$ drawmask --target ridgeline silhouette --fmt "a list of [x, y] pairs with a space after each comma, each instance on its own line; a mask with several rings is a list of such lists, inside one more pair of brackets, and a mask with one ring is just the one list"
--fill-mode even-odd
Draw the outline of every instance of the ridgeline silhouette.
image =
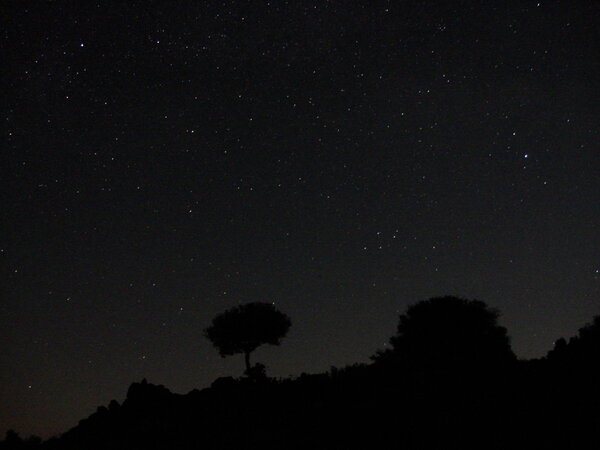
[[[255, 376], [248, 355], [261, 343], [279, 343], [289, 327], [290, 319], [282, 314], [277, 321], [265, 320], [265, 326], [274, 326], [267, 332], [250, 325], [264, 322], [243, 320], [245, 308], [230, 310], [217, 317], [205, 332], [223, 356], [238, 353], [246, 354], [246, 377], [220, 377], [208, 388], [180, 395], [146, 381], [131, 384], [123, 404], [112, 401], [59, 437], [42, 442], [38, 438], [22, 439], [13, 431], [9, 431], [0, 449], [262, 449], [355, 449], [376, 448], [419, 449], [597, 449], [600, 426], [600, 315], [567, 341], [561, 338], [545, 358], [534, 360], [517, 360], [511, 349], [506, 330], [497, 324], [498, 312], [490, 309], [483, 302], [452, 297], [440, 297], [413, 304], [400, 317], [396, 334], [390, 339], [391, 349], [376, 353], [371, 364], [359, 364], [314, 375], [303, 374], [292, 379], [273, 379]], [[232, 322], [246, 328], [243, 333], [227, 335]]]

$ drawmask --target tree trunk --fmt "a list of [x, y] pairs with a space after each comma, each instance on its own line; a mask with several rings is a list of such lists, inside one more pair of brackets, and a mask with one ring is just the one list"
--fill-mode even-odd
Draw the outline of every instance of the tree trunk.
[[250, 353], [251, 352], [247, 351], [245, 353], [245, 359], [246, 371], [248, 375], [250, 372], [251, 367], [250, 364]]

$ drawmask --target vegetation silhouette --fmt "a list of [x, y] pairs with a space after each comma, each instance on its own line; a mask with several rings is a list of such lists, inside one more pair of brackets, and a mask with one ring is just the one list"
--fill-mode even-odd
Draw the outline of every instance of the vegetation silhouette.
[[41, 446], [42, 442], [41, 438], [37, 436], [33, 435], [26, 439], [22, 439], [17, 432], [10, 428], [6, 433], [4, 441], [0, 442], [0, 449], [21, 449], [38, 448]]
[[432, 298], [409, 306], [406, 312], [400, 315], [396, 333], [389, 341], [391, 348], [376, 353], [372, 358], [375, 362], [407, 368], [426, 368], [460, 366], [479, 364], [506, 364], [516, 360], [505, 328], [497, 324], [499, 312], [490, 308], [483, 302], [476, 300], [468, 300], [456, 297], [448, 296]]
[[[145, 380], [131, 385], [123, 402], [112, 401], [60, 436], [43, 442], [33, 438], [24, 441], [12, 430], [0, 445], [1, 450], [32, 448], [54, 450], [97, 449], [241, 449], [274, 450], [396, 448], [409, 450], [448, 449], [597, 449], [600, 426], [600, 379], [598, 371], [600, 315], [568, 340], [560, 339], [546, 357], [533, 360], [517, 360], [512, 352], [506, 330], [498, 324], [498, 313], [479, 301], [441, 296], [411, 305], [400, 317], [396, 333], [390, 340], [392, 349], [378, 353], [371, 364], [356, 364], [319, 374], [307, 374], [285, 379], [242, 377], [225, 377], [215, 380], [210, 387], [180, 395]], [[239, 341], [223, 349], [227, 355], [243, 352], [254, 347]], [[286, 332], [272, 332], [270, 340], [278, 342]], [[253, 343], [269, 342], [261, 333]], [[264, 365], [250, 367], [264, 374]]]
[[576, 366], [580, 368], [584, 367], [597, 373], [600, 369], [600, 315], [594, 318], [592, 322], [586, 325], [578, 330], [578, 335], [570, 338], [568, 342], [563, 337], [557, 340], [554, 347], [547, 355], [548, 360], [556, 364], [569, 364], [571, 367]]
[[291, 325], [290, 318], [276, 309], [272, 303], [254, 302], [236, 306], [216, 316], [209, 327], [205, 329], [204, 334], [213, 344], [217, 349], [222, 357], [240, 353], [244, 354], [245, 368], [246, 375], [253, 378], [262, 377], [265, 373], [265, 366], [261, 364], [254, 367], [250, 365], [250, 354], [258, 347], [264, 344], [279, 345], [281, 340], [287, 333]]

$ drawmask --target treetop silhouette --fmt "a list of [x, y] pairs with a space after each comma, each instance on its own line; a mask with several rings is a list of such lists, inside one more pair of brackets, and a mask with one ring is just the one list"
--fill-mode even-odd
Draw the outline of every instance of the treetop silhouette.
[[412, 367], [443, 367], [460, 365], [505, 363], [517, 359], [512, 351], [506, 329], [496, 323], [500, 313], [487, 307], [484, 302], [477, 300], [470, 300], [449, 296], [432, 298], [409, 306], [405, 313], [400, 315], [396, 335], [389, 340], [392, 348], [379, 352], [371, 358], [377, 362]]
[[547, 359], [553, 362], [572, 364], [583, 364], [600, 371], [600, 315], [596, 315], [591, 323], [587, 324], [578, 330], [578, 334], [570, 338], [568, 341], [563, 338], [558, 339], [555, 343], [554, 348], [547, 354]]
[[217, 349], [222, 357], [243, 353], [245, 358], [246, 373], [249, 377], [257, 373], [264, 374], [264, 365], [258, 365], [255, 371], [250, 364], [250, 354], [258, 347], [264, 344], [279, 345], [281, 340], [287, 333], [291, 325], [290, 318], [276, 309], [272, 303], [254, 302], [236, 306], [216, 316], [209, 327], [204, 330], [204, 334]]

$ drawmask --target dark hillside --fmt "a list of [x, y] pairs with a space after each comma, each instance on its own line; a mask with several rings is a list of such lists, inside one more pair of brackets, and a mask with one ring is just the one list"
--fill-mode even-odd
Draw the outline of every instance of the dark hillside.
[[[261, 380], [223, 378], [216, 380], [210, 388], [182, 395], [174, 394], [164, 387], [143, 382], [132, 384], [122, 405], [114, 401], [96, 412], [60, 437], [46, 442], [41, 446], [46, 449], [166, 449], [170, 448], [233, 449], [313, 449], [384, 448], [390, 445], [406, 449], [473, 448], [503, 449], [508, 448], [592, 448], [595, 432], [600, 428], [600, 397], [597, 382], [546, 361], [518, 362], [501, 372], [462, 370], [405, 373], [392, 380], [381, 373], [376, 365], [352, 367], [316, 375], [304, 375], [292, 380]], [[4, 442], [2, 449], [25, 448], [25, 443], [11, 445]]]
[[377, 448], [424, 449], [597, 449], [597, 433], [600, 427], [600, 317], [579, 330], [579, 334], [568, 340], [560, 339], [545, 359], [521, 361], [514, 358], [505, 329], [495, 322], [499, 314], [481, 302], [444, 296], [417, 303], [401, 315], [396, 335], [390, 339], [391, 349], [374, 355], [372, 363], [287, 379], [270, 379], [261, 371], [246, 371], [250, 374], [240, 378], [220, 377], [208, 388], [183, 395], [171, 393], [166, 387], [142, 381], [131, 385], [122, 404], [114, 400], [59, 437], [42, 443], [35, 439], [23, 441], [12, 430], [0, 445], [1, 450], [33, 448], [53, 450], [98, 449], [214, 449], [354, 449]]

